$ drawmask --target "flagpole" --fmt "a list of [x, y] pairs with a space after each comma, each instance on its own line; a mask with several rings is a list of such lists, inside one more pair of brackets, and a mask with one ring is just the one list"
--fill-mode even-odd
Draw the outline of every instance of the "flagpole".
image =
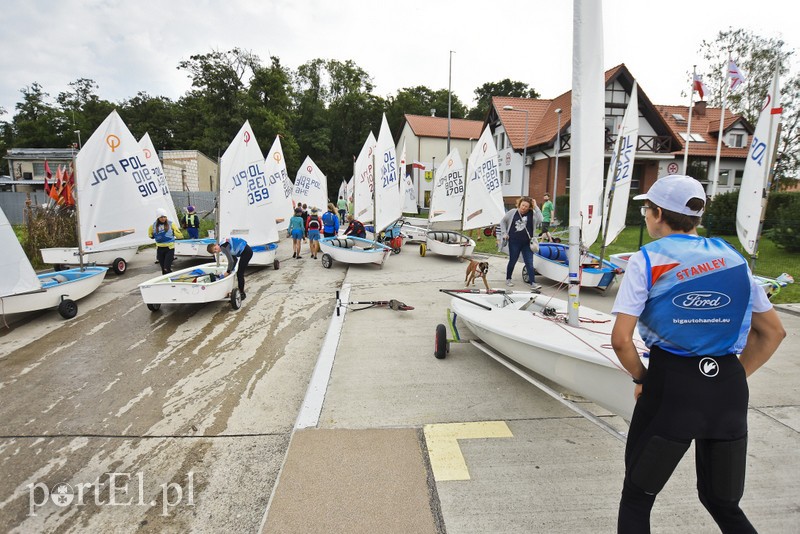
[[718, 138], [716, 152], [714, 172], [712, 179], [711, 187], [708, 193], [712, 199], [715, 197], [717, 188], [720, 168], [720, 161], [724, 122], [726, 105], [728, 93], [727, 84], [727, 75], [725, 79], [725, 84], [723, 88], [723, 98], [719, 124]]
[[693, 65], [693, 72], [690, 93], [687, 130], [684, 150], [683, 173], [684, 175], [688, 174], [688, 162], [689, 144], [691, 141], [691, 129], [693, 110], [693, 97], [695, 89], [696, 71], [696, 65]]

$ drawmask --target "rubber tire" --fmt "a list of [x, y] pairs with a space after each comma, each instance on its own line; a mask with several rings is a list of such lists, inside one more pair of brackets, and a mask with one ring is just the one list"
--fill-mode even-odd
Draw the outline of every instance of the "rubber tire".
[[435, 349], [434, 354], [437, 359], [444, 359], [449, 351], [446, 326], [443, 324], [439, 324], [436, 326], [435, 343]]
[[235, 310], [241, 309], [242, 300], [241, 302], [240, 294], [238, 288], [233, 288], [230, 294], [230, 301], [231, 307]]
[[53, 265], [53, 269], [55, 272], [59, 272], [67, 269], [67, 267], [61, 264], [55, 264]]
[[78, 311], [78, 307], [75, 301], [68, 299], [64, 299], [59, 303], [58, 307], [58, 311], [61, 316], [65, 319], [69, 319], [73, 318], [77, 315]]
[[275, 259], [273, 262], [273, 266], [274, 270], [279, 270], [280, 266], [280, 263], [278, 259]]
[[149, 303], [148, 302], [147, 307], [150, 311], [154, 312], [159, 310], [161, 305], [160, 303]]
[[115, 259], [112, 263], [112, 268], [116, 275], [120, 275], [124, 274], [127, 270], [127, 262], [122, 258], [120, 257]]
[[331, 256], [327, 253], [323, 253], [321, 260], [321, 263], [324, 268], [329, 269], [333, 265], [333, 261], [332, 256]]
[[401, 252], [401, 248], [399, 247], [392, 249], [393, 254], [399, 254]]
[[426, 245], [425, 243], [421, 243], [420, 246], [420, 256], [425, 257], [427, 249]]
[[527, 270], [527, 266], [523, 266], [522, 274], [522, 278], [524, 283], [529, 284], [530, 282], [530, 278]]

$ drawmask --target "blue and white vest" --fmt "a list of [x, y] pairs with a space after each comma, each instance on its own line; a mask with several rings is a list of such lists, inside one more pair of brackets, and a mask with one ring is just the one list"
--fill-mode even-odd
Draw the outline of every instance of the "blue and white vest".
[[172, 227], [172, 221], [166, 221], [166, 230], [157, 230], [159, 226], [159, 222], [157, 220], [153, 225], [153, 237], [156, 243], [170, 243], [175, 241], [174, 233]]
[[645, 258], [649, 295], [644, 311], [639, 318], [639, 332], [648, 347], [656, 346], [680, 356], [718, 356], [742, 352], [750, 326], [752, 302], [749, 270], [745, 259], [726, 242], [717, 238], [705, 238], [682, 234], [675, 234], [647, 244], [641, 249]]
[[231, 237], [226, 239], [223, 239], [220, 245], [227, 243], [229, 243], [229, 250], [232, 256], [237, 257], [241, 256], [244, 251], [246, 246], [249, 244], [243, 239], [235, 237]]

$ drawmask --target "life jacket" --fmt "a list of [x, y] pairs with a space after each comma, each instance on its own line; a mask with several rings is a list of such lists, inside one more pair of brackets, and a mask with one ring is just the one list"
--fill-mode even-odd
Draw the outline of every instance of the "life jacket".
[[220, 246], [225, 246], [227, 245], [232, 256], [239, 257], [244, 251], [248, 244], [245, 240], [237, 237], [230, 237], [221, 241]]
[[358, 237], [366, 235], [366, 231], [364, 226], [361, 222], [357, 220], [353, 220], [351, 223], [352, 227], [352, 232], [349, 232], [354, 236]]
[[199, 219], [197, 214], [184, 214], [182, 218], [182, 223], [184, 227], [191, 228], [199, 228]]
[[744, 258], [723, 240], [682, 234], [674, 234], [642, 246], [645, 261], [649, 294], [645, 308], [639, 319], [639, 332], [648, 347], [657, 346], [679, 356], [719, 356], [741, 352], [747, 339], [751, 319], [752, 301], [749, 270]]
[[156, 243], [170, 243], [175, 241], [174, 232], [172, 228], [172, 222], [168, 220], [163, 226], [159, 224], [157, 219], [152, 228], [153, 232], [153, 237]]

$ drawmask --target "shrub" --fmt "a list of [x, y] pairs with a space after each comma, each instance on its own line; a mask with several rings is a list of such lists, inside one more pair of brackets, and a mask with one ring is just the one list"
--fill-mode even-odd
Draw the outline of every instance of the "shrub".
[[77, 243], [77, 236], [75, 210], [70, 207], [50, 206], [42, 207], [33, 205], [27, 200], [25, 214], [27, 235], [23, 244], [23, 248], [34, 267], [42, 265], [41, 258], [39, 251], [43, 248], [60, 247], [74, 247]]
[[800, 221], [800, 194], [796, 193], [780, 193], [788, 198], [780, 200], [779, 206], [775, 211], [774, 224], [767, 234], [779, 247], [784, 249], [789, 252], [800, 252]]

